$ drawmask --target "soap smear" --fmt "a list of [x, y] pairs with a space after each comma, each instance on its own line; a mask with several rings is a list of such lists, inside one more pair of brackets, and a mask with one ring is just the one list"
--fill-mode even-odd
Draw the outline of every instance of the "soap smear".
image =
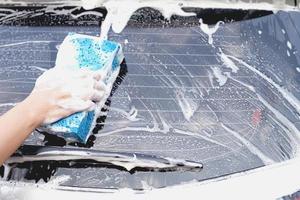
[[[187, 16], [196, 16], [196, 14], [192, 12], [186, 12], [182, 9], [183, 7], [206, 8], [241, 9], [256, 9], [276, 11], [277, 10], [294, 10], [295, 8], [286, 4], [266, 3], [255, 3], [251, 1], [250, 3], [243, 2], [235, 3], [229, 3], [226, 1], [200, 0], [188, 1], [164, 0], [165, 1], [157, 0], [93, 0], [81, 0], [80, 4], [84, 9], [88, 10], [93, 9], [97, 7], [105, 7], [108, 12], [106, 17], [101, 27], [101, 38], [107, 38], [107, 35], [111, 27], [114, 32], [119, 33], [124, 29], [134, 12], [142, 8], [148, 7], [160, 11], [165, 18], [169, 20], [172, 15]], [[212, 44], [212, 34], [217, 30], [220, 23], [219, 22], [216, 26], [211, 28], [203, 24], [201, 29], [210, 36], [209, 39], [209, 43]]]
[[213, 43], [213, 34], [216, 33], [216, 32], [218, 29], [220, 25], [221, 24], [225, 23], [220, 21], [214, 26], [209, 27], [208, 25], [204, 23], [202, 19], [199, 20], [200, 25], [200, 29], [206, 34], [207, 34], [208, 38], [208, 43], [212, 45]]
[[223, 52], [221, 49], [219, 49], [220, 51], [219, 55], [221, 59], [221, 60], [225, 65], [226, 67], [231, 69], [233, 73], [237, 73], [239, 69], [238, 65], [237, 67], [236, 64], [224, 53]]
[[218, 82], [219, 86], [221, 86], [225, 85], [228, 79], [228, 77], [224, 75], [220, 69], [221, 68], [215, 67], [212, 68], [213, 73], [216, 78], [217, 82]]

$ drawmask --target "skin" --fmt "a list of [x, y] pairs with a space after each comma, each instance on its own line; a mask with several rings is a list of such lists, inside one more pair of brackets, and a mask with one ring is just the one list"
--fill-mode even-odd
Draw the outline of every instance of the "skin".
[[[62, 77], [64, 84], [59, 84], [47, 87], [47, 81], [52, 78], [59, 78], [56, 74], [63, 73], [58, 70], [54, 69], [50, 72], [46, 72], [39, 78], [34, 89], [28, 97], [6, 113], [0, 117], [0, 166], [12, 155], [29, 135], [37, 128], [43, 124], [49, 124], [75, 113], [86, 110], [91, 110], [95, 106], [95, 102], [100, 101], [103, 94], [103, 89], [101, 86], [101, 77], [99, 74], [88, 71], [82, 71], [80, 76], [74, 75], [76, 76], [66, 78]], [[72, 92], [67, 90], [65, 86], [75, 84], [71, 81], [73, 77], [80, 82], [85, 82], [88, 84], [80, 86], [81, 93], [72, 94]], [[75, 102], [81, 102], [81, 106], [62, 106], [70, 102]], [[64, 73], [68, 75], [73, 73]]]

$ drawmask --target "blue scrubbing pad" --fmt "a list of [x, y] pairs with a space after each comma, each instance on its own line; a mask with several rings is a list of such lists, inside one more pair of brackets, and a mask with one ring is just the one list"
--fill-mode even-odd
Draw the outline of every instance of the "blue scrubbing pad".
[[57, 56], [56, 63], [56, 67], [73, 68], [78, 69], [87, 68], [91, 70], [101, 70], [108, 91], [102, 101], [97, 104], [95, 111], [77, 113], [70, 116], [45, 127], [49, 131], [54, 132], [59, 135], [70, 140], [75, 140], [86, 144], [88, 138], [92, 132], [93, 127], [95, 126], [96, 120], [109, 95], [113, 85], [119, 73], [120, 65], [124, 58], [121, 46], [120, 44], [106, 40], [101, 40], [97, 37], [90, 36], [72, 33], [68, 35], [60, 46]]

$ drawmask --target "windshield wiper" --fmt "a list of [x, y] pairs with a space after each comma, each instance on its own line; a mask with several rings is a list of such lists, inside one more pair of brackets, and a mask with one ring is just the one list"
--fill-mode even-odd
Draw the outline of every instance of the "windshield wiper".
[[60, 147], [51, 147], [37, 146], [25, 145], [20, 148], [11, 158], [6, 161], [6, 164], [12, 166], [20, 164], [22, 165], [34, 162], [46, 162], [56, 163], [57, 166], [73, 168], [86, 167], [92, 166], [95, 167], [102, 167], [115, 168], [128, 171], [131, 173], [138, 171], [158, 171], [162, 172], [173, 171], [200, 171], [203, 167], [202, 163], [185, 160], [173, 158], [134, 153], [116, 152], [102, 151], [87, 149], [64, 148]]

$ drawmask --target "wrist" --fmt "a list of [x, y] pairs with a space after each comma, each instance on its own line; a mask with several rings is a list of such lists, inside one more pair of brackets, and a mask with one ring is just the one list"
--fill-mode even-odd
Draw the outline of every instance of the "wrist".
[[39, 105], [39, 103], [34, 101], [34, 96], [33, 98], [30, 94], [27, 98], [18, 105], [24, 114], [25, 117], [28, 118], [29, 123], [30, 121], [30, 126], [34, 127], [35, 128], [39, 127], [43, 122], [45, 117], [44, 117], [47, 111], [43, 109], [41, 105]]

